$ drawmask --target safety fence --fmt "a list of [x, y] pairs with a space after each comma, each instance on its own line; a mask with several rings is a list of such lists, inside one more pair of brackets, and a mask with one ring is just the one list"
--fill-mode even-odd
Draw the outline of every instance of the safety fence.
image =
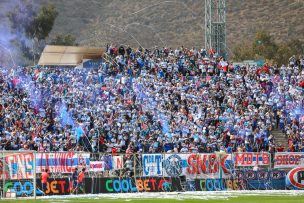
[[[224, 153], [192, 153], [186, 154], [182, 153], [174, 154], [126, 154], [120, 155], [80, 152], [41, 153], [30, 151], [2, 151], [0, 159], [0, 184], [1, 198], [46, 195], [66, 195], [75, 192], [71, 175], [75, 168], [86, 169], [85, 178], [83, 184], [83, 192], [92, 194], [107, 193], [140, 192], [185, 191], [196, 191], [245, 190], [304, 189], [304, 153], [296, 153], [284, 152], [272, 154], [266, 152], [262, 153], [250, 152], [228, 154]], [[40, 174], [48, 168], [49, 175], [46, 190], [42, 191]]]

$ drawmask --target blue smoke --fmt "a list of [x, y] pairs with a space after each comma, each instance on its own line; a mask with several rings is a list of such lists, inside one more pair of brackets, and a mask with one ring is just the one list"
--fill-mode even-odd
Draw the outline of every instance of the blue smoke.
[[162, 126], [162, 133], [165, 134], [169, 132], [168, 121], [165, 117], [164, 114], [161, 114]]
[[82, 126], [81, 128], [80, 126], [76, 128], [75, 131], [77, 142], [79, 142], [79, 140], [84, 133], [85, 133], [83, 129], [82, 130]]
[[19, 80], [18, 87], [24, 90], [28, 96], [28, 98], [30, 101], [31, 107], [36, 108], [41, 108], [43, 104], [43, 101], [41, 91], [38, 87], [36, 87], [35, 83], [30, 75], [20, 74], [18, 74], [16, 78]]
[[67, 108], [65, 103], [63, 102], [60, 106], [59, 111], [59, 115], [61, 126], [64, 127], [68, 125], [72, 126], [73, 129], [75, 127], [75, 123], [72, 117], [70, 112], [68, 112]]

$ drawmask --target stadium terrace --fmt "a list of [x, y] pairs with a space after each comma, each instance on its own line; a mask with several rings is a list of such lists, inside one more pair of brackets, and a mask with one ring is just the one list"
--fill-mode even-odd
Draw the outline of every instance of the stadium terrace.
[[[137, 152], [146, 153], [172, 152], [179, 153], [245, 152], [269, 152], [282, 151], [299, 152], [304, 151], [303, 136], [304, 131], [303, 102], [303, 58], [292, 58], [280, 67], [266, 64], [262, 67], [234, 65], [215, 55], [210, 54], [205, 50], [188, 49], [182, 47], [174, 50], [167, 48], [148, 50], [109, 46], [107, 50], [108, 55], [98, 67], [87, 69], [70, 69], [51, 67], [17, 68], [3, 67], [1, 71], [0, 137], [1, 141], [0, 149], [11, 150], [34, 150], [40, 152], [82, 151], [132, 154]], [[277, 138], [272, 134], [275, 129], [286, 136], [285, 142], [277, 143]]]

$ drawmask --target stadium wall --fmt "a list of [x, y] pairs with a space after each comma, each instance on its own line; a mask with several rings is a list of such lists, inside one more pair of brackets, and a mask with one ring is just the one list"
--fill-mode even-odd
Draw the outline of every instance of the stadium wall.
[[25, 152], [2, 152], [0, 168], [1, 173], [0, 176], [1, 194], [5, 197], [9, 193], [14, 193], [16, 197], [25, 196], [42, 195], [41, 186], [40, 173], [46, 169], [48, 169], [50, 177], [47, 184], [47, 188], [45, 195], [62, 195], [70, 194], [73, 186], [71, 179], [71, 174], [75, 168], [86, 168], [86, 177], [84, 183], [85, 192], [90, 194], [107, 193], [150, 192], [195, 191], [247, 190], [273, 190], [296, 189], [304, 189], [304, 153], [294, 153], [288, 152], [271, 154], [269, 153], [256, 153], [252, 152], [228, 154], [224, 153], [218, 153], [202, 154], [198, 153], [180, 154], [149, 154], [117, 155], [101, 154], [82, 152], [83, 153], [69, 152], [47, 153]]

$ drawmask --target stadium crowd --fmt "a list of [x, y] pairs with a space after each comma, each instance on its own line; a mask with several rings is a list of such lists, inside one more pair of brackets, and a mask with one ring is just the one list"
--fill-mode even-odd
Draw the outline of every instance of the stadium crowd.
[[[107, 56], [101, 66], [95, 69], [36, 67], [1, 68], [0, 83], [0, 150], [36, 150], [41, 152], [58, 151], [87, 151], [131, 154], [135, 152], [150, 153], [160, 152], [175, 153], [224, 151], [228, 153], [234, 152], [269, 151], [304, 151], [304, 93], [304, 58], [291, 57], [286, 66], [270, 66], [266, 64], [262, 67], [237, 66], [227, 62], [212, 51], [181, 48], [174, 49], [166, 48], [156, 48], [152, 51], [140, 48], [136, 49], [107, 46]], [[276, 138], [272, 134], [272, 130], [278, 128], [287, 135], [289, 144], [286, 149], [276, 143]]]

